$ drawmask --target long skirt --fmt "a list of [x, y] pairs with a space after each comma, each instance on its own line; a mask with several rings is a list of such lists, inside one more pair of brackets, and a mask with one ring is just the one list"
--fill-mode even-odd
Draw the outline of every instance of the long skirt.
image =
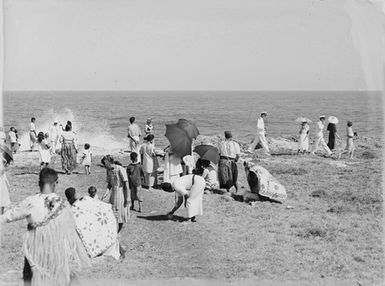
[[309, 149], [309, 136], [308, 138], [307, 134], [301, 134], [299, 138], [298, 145], [298, 150], [301, 151], [308, 151]]
[[37, 139], [35, 134], [34, 132], [30, 132], [30, 147], [33, 148]]
[[205, 180], [201, 177], [197, 176], [196, 175], [194, 184], [189, 192], [189, 197], [186, 202], [188, 219], [189, 218], [191, 218], [197, 215], [203, 215], [203, 208], [202, 203], [203, 199], [203, 195], [205, 187]]
[[127, 223], [129, 220], [130, 216], [130, 212], [128, 206], [124, 207], [124, 200], [123, 187], [113, 187], [111, 191], [111, 195], [110, 198], [109, 203], [112, 204], [112, 208], [116, 216], [117, 222], [120, 223]]
[[333, 132], [329, 132], [329, 137], [327, 146], [328, 146], [330, 150], [333, 150], [335, 147], [335, 133]]
[[62, 146], [61, 152], [62, 166], [63, 170], [68, 171], [72, 171], [77, 167], [77, 163], [76, 158], [77, 160], [77, 154], [75, 146], [73, 143], [63, 143]]
[[218, 170], [218, 176], [220, 187], [221, 188], [229, 189], [237, 183], [238, 175], [238, 168], [236, 163], [234, 160], [224, 159], [220, 159]]

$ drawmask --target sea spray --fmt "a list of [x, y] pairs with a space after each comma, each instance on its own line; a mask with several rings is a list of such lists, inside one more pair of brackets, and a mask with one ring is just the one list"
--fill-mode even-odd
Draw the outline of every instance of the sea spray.
[[[49, 132], [49, 131], [55, 120], [57, 120], [64, 128], [68, 120], [72, 122], [73, 130], [76, 134], [78, 149], [82, 150], [85, 143], [91, 144], [92, 152], [96, 155], [100, 155], [108, 153], [117, 153], [128, 146], [128, 140], [123, 137], [120, 141], [111, 134], [111, 131], [107, 120], [101, 120], [99, 121], [88, 118], [84, 118], [80, 115], [75, 115], [70, 108], [65, 108], [64, 111], [59, 112], [52, 109], [48, 110], [45, 115], [36, 119], [36, 132]], [[24, 151], [29, 150], [30, 138], [29, 131], [21, 135], [19, 141], [21, 145], [20, 151]]]

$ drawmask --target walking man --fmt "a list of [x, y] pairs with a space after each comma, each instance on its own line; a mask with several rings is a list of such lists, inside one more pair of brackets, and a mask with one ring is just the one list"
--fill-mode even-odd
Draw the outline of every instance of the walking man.
[[250, 146], [248, 150], [249, 152], [253, 152], [258, 143], [260, 143], [265, 151], [267, 155], [270, 155], [269, 146], [268, 148], [268, 143], [265, 136], [265, 128], [264, 121], [267, 116], [267, 112], [262, 112], [257, 122], [257, 133], [254, 140]]

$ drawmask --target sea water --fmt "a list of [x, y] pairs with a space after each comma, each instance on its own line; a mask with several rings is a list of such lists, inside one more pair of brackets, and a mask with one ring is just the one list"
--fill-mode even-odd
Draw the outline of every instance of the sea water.
[[320, 115], [334, 115], [340, 119], [337, 129], [344, 139], [346, 130], [346, 121], [350, 120], [354, 122], [353, 129], [361, 136], [383, 138], [383, 106], [381, 92], [338, 92], [318, 91], [282, 92], [260, 91], [256, 92], [222, 91], [208, 92], [164, 91], [160, 92], [88, 91], [77, 92], [71, 91], [49, 92], [32, 91], [34, 92], [6, 92], [3, 99], [4, 105], [4, 126], [7, 131], [11, 125], [19, 131], [21, 150], [29, 149], [29, 126], [31, 117], [37, 117], [36, 125], [37, 131], [47, 132], [56, 118], [65, 126], [66, 120], [71, 120], [80, 144], [88, 143], [95, 148], [107, 152], [112, 150], [127, 149], [128, 144], [127, 131], [130, 116], [136, 117], [137, 122], [143, 131], [147, 117], [153, 119], [156, 146], [163, 147], [168, 144], [165, 134], [165, 124], [176, 122], [180, 117], [194, 121], [202, 135], [220, 135], [226, 130], [232, 131], [234, 138], [243, 142], [251, 141], [256, 130], [256, 121], [261, 111], [268, 111], [268, 116], [266, 122], [267, 136], [276, 137], [298, 137], [299, 125], [295, 120], [299, 116], [309, 117], [314, 123], [310, 125], [310, 135], [314, 135], [315, 130], [314, 125]]

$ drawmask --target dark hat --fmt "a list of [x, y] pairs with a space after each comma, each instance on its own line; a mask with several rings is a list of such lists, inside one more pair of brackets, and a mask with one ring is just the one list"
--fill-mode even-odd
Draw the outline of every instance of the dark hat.
[[166, 182], [165, 182], [161, 184], [161, 189], [162, 187], [163, 191], [171, 193], [175, 191], [174, 190], [171, 184], [172, 183]]
[[263, 112], [261, 112], [261, 116], [264, 115], [268, 116], [267, 115], [267, 112], [265, 111]]
[[148, 135], [144, 138], [146, 141], [152, 141], [154, 139], [154, 135], [152, 134], [150, 134]]
[[232, 138], [232, 135], [230, 131], [225, 131], [224, 134], [226, 139]]

